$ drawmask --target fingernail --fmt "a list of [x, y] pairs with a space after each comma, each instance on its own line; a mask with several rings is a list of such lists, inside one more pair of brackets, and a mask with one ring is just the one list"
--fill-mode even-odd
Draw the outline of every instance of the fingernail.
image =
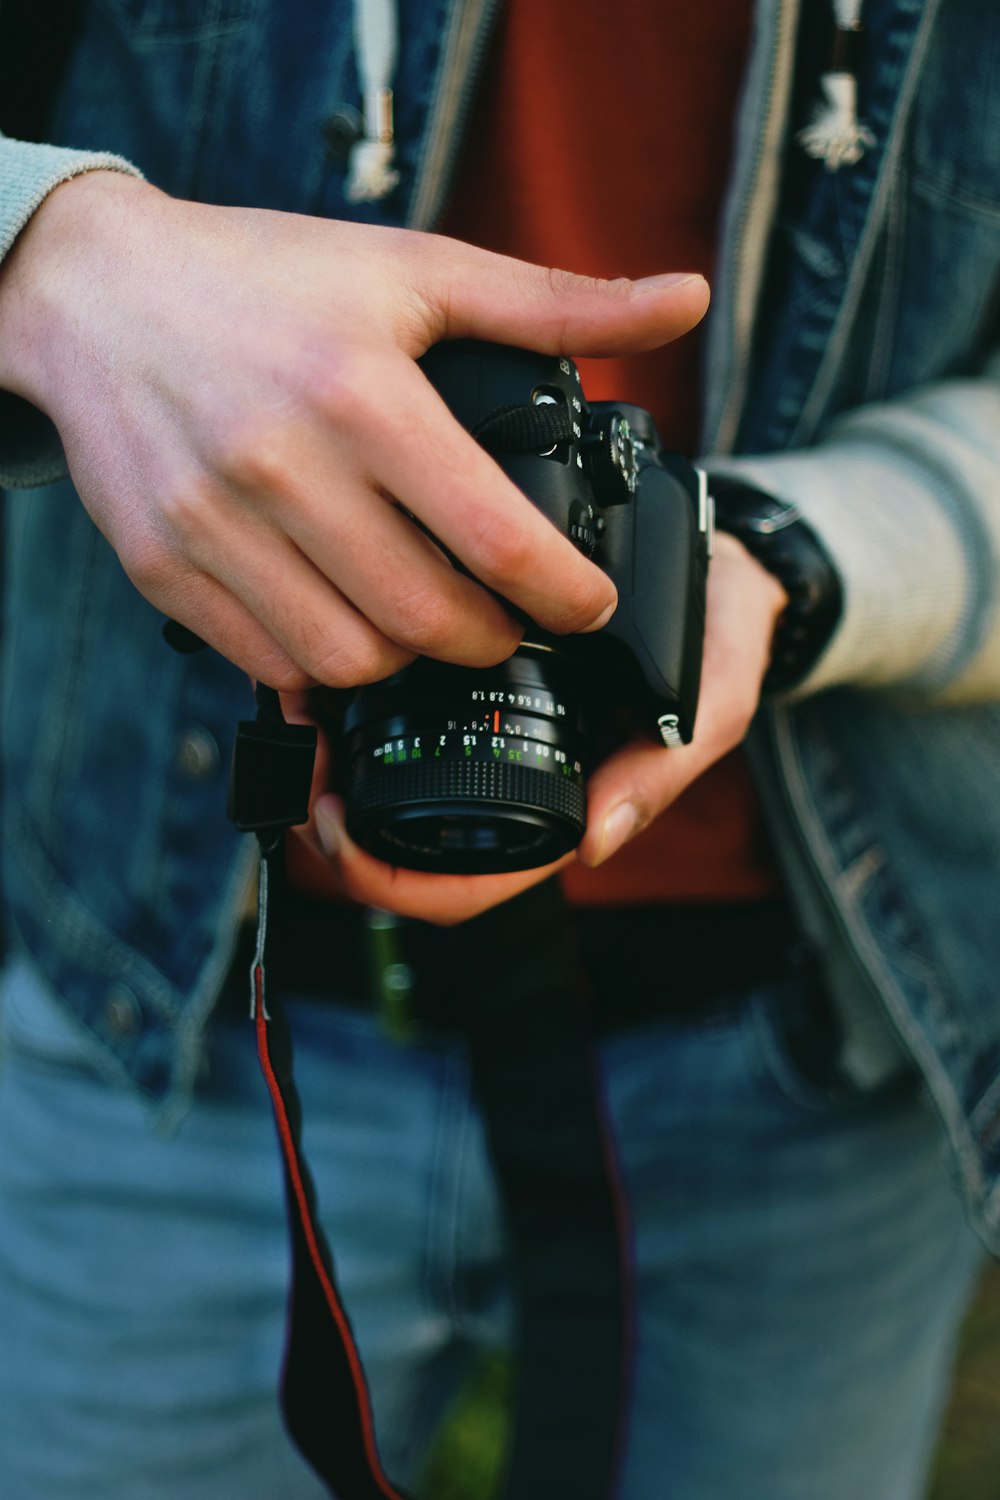
[[636, 830], [638, 823], [638, 815], [636, 809], [631, 803], [625, 802], [617, 806], [606, 816], [600, 830], [597, 855], [592, 862], [594, 866], [601, 864], [617, 851]]
[[343, 847], [345, 839], [345, 832], [339, 812], [334, 803], [322, 799], [314, 806], [314, 819], [317, 835], [324, 852], [331, 859], [337, 856]]
[[617, 598], [609, 605], [605, 609], [594, 621], [585, 627], [580, 633], [588, 633], [596, 631], [602, 628], [611, 618], [617, 607], [618, 602]]
[[669, 288], [675, 289], [690, 282], [701, 281], [705, 279], [700, 273], [684, 272], [673, 272], [660, 274], [643, 278], [635, 282], [633, 288], [633, 295], [639, 296]]

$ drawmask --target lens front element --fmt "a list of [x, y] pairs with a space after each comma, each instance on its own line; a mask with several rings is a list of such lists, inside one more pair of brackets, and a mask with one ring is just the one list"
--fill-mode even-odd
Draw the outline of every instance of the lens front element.
[[523, 644], [510, 660], [488, 669], [460, 668], [422, 660], [385, 681], [359, 690], [345, 717], [344, 740], [348, 753], [347, 830], [372, 855], [392, 864], [439, 873], [485, 874], [533, 868], [553, 861], [577, 845], [585, 828], [584, 749], [577, 667], [547, 647]]

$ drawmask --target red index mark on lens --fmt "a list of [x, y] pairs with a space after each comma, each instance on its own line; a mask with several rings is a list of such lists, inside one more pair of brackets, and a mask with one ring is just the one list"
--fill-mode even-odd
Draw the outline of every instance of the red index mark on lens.
[[499, 710], [496, 710], [494, 714], [494, 733], [498, 733], [499, 729], [500, 715]]

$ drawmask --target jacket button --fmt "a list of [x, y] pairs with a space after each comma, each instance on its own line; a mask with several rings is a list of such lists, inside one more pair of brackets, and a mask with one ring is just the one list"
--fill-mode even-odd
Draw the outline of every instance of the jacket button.
[[176, 760], [178, 769], [191, 780], [202, 780], [216, 773], [221, 763], [220, 751], [214, 738], [203, 726], [193, 725], [185, 729], [178, 742]]
[[111, 989], [104, 1003], [102, 1014], [104, 1028], [108, 1035], [119, 1040], [124, 1040], [133, 1036], [142, 1028], [142, 1015], [138, 1000], [129, 988], [119, 983]]
[[364, 135], [364, 124], [362, 116], [356, 108], [347, 104], [339, 105], [323, 124], [322, 132], [328, 156], [332, 164], [340, 170], [346, 170], [348, 166], [352, 147]]
[[410, 965], [402, 962], [396, 962], [386, 965], [381, 974], [383, 987], [397, 995], [408, 994], [414, 985], [414, 972]]

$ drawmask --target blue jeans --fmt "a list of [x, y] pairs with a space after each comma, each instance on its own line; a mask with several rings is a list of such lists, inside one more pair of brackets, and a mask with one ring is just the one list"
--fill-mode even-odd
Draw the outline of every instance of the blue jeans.
[[[638, 1334], [636, 1399], [621, 1500], [841, 1500], [850, 1492], [879, 1500], [919, 1497], [947, 1386], [955, 1334], [981, 1258], [941, 1167], [939, 1129], [912, 1087], [857, 1100], [812, 1082], [790, 1053], [783, 1019], [801, 998], [786, 983], [757, 991], [713, 1023], [651, 1025], [603, 1044], [604, 1080], [636, 1223]], [[99, 1081], [79, 1035], [26, 966], [7, 974], [0, 1128], [0, 1456], [4, 1500], [317, 1500], [325, 1493], [286, 1441], [275, 1402], [288, 1271], [278, 1158], [249, 1022], [217, 1026], [196, 1104], [173, 1139], [151, 1137], [136, 1099]], [[460, 1045], [404, 1046], [383, 1038], [372, 1018], [343, 1008], [291, 1005], [308, 1150], [343, 1290], [365, 1358], [386, 1469], [409, 1484], [473, 1350], [504, 1345], [510, 1323], [502, 1221]]]

